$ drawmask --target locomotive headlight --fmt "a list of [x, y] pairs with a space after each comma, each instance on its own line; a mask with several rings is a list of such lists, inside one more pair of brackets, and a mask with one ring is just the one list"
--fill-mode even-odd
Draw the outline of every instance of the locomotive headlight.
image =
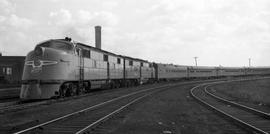
[[37, 46], [34, 51], [35, 55], [40, 56], [43, 54], [43, 49], [41, 47]]

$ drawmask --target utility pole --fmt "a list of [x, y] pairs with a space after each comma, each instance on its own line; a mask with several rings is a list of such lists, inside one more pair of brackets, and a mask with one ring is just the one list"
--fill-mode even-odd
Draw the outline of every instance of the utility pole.
[[249, 67], [251, 67], [251, 58], [247, 59], [249, 60]]
[[195, 61], [195, 65], [197, 66], [197, 58], [199, 57], [194, 57]]

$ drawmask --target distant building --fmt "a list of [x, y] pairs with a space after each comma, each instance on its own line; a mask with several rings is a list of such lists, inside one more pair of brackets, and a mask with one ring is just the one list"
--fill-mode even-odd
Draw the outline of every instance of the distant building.
[[4, 56], [0, 55], [0, 84], [7, 83], [20, 83], [21, 81], [24, 65], [25, 56]]

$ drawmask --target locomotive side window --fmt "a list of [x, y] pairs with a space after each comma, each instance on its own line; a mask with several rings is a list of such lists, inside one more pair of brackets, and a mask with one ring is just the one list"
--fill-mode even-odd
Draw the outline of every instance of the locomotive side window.
[[133, 66], [133, 61], [130, 60], [129, 63], [130, 66]]
[[108, 61], [108, 55], [103, 55], [103, 59], [104, 61]]
[[82, 52], [82, 56], [86, 58], [92, 58], [90, 57], [91, 53], [90, 55], [90, 50], [87, 50], [83, 49]]
[[121, 64], [121, 59], [119, 58], [117, 58], [117, 64]]
[[140, 66], [143, 67], [143, 62], [142, 63], [141, 61]]

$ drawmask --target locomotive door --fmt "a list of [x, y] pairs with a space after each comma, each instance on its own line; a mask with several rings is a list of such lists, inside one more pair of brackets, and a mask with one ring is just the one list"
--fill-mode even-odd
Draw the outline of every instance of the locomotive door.
[[82, 49], [79, 49], [79, 54], [78, 52], [79, 56], [78, 54], [79, 60], [79, 85], [82, 85], [84, 80], [84, 60], [82, 52]]

